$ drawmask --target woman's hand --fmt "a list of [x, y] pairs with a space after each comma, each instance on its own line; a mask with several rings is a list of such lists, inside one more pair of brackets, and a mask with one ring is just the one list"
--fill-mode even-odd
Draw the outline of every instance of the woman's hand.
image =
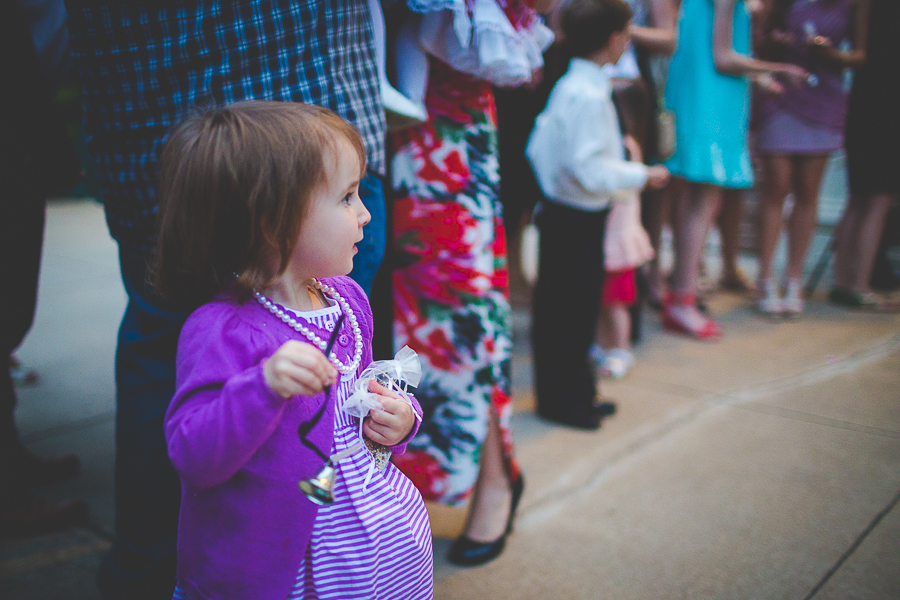
[[325, 386], [334, 384], [337, 378], [337, 371], [320, 350], [312, 345], [295, 340], [290, 340], [282, 345], [263, 365], [263, 372], [266, 382], [273, 391], [284, 399], [288, 399], [296, 395], [315, 395], [322, 391]]
[[769, 73], [763, 73], [756, 76], [753, 80], [756, 85], [764, 94], [773, 96], [782, 94], [785, 90], [784, 86], [779, 82]]
[[792, 46], [795, 40], [793, 34], [788, 31], [776, 29], [772, 31], [769, 36], [769, 40], [772, 45], [776, 45], [785, 48]]
[[788, 82], [796, 87], [798, 87], [806, 83], [809, 73], [803, 68], [793, 64], [787, 63], [777, 63], [775, 67], [771, 70], [772, 74], [782, 76], [787, 79]]
[[369, 439], [384, 446], [395, 446], [404, 440], [410, 433], [415, 422], [415, 414], [413, 408], [395, 392], [386, 388], [374, 380], [370, 380], [368, 388], [370, 392], [378, 395], [378, 400], [382, 403], [383, 410], [371, 410], [363, 423], [363, 433]]
[[824, 36], [810, 36], [807, 40], [807, 47], [812, 56], [819, 62], [833, 68], [839, 69], [844, 67], [844, 53], [837, 49], [829, 38]]

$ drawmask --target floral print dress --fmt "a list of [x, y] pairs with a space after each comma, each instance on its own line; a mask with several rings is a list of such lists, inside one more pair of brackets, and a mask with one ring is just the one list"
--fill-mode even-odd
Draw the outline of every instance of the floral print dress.
[[518, 477], [518, 466], [513, 458], [509, 421], [511, 416], [510, 377], [511, 336], [505, 234], [501, 216], [495, 106], [490, 84], [455, 71], [443, 63], [432, 58], [426, 100], [430, 121], [392, 134], [392, 168], [395, 268], [393, 277], [395, 349], [408, 345], [423, 359], [423, 378], [414, 393], [425, 411], [420, 429], [405, 453], [391, 459], [411, 479], [427, 501], [459, 505], [471, 495], [478, 472], [481, 447], [486, 437], [491, 408], [498, 414], [510, 478]]

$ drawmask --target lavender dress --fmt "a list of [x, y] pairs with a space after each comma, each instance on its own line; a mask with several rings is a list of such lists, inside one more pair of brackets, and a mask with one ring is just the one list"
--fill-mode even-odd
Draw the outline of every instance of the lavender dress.
[[852, 0], [795, 0], [787, 10], [785, 20], [786, 30], [793, 35], [795, 42], [788, 50], [784, 60], [807, 69], [811, 74], [811, 83], [798, 87], [787, 86], [783, 94], [776, 96], [758, 95], [756, 107], [759, 126], [757, 146], [759, 152], [765, 154], [824, 154], [842, 147], [844, 123], [847, 109], [847, 95], [843, 87], [842, 70], [818, 62], [804, 43], [808, 35], [826, 36], [836, 46], [849, 38], [851, 18], [854, 8]]

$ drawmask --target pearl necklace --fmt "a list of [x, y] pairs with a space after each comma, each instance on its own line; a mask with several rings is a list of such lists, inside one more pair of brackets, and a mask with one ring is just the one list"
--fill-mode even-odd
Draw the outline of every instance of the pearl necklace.
[[[347, 301], [332, 287], [315, 279], [314, 286], [332, 299], [337, 301], [342, 311], [349, 318], [354, 340], [354, 351], [352, 361], [346, 365], [340, 362], [334, 352], [330, 352], [328, 359], [343, 375], [349, 375], [356, 372], [361, 361], [363, 344], [361, 332], [354, 312]], [[327, 341], [323, 340], [315, 333], [284, 310], [281, 306], [254, 290], [254, 296], [261, 305], [287, 325], [303, 335], [323, 352], [327, 349]]]

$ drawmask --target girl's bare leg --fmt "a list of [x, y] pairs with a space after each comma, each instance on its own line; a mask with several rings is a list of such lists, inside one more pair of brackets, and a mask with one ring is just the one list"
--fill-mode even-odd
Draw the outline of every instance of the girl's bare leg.
[[788, 224], [788, 262], [786, 274], [787, 278], [796, 280], [802, 277], [807, 254], [816, 227], [818, 202], [821, 185], [828, 158], [827, 154], [815, 156], [796, 157], [793, 159], [795, 167], [793, 173], [795, 195], [793, 209]]
[[631, 322], [630, 314], [627, 305], [618, 303], [604, 309], [608, 311], [611, 333], [610, 345], [606, 348], [617, 348], [629, 350], [630, 346]]
[[615, 346], [616, 342], [615, 328], [615, 324], [613, 320], [612, 309], [608, 306], [601, 306], [596, 339], [597, 344], [603, 349], [610, 349]]
[[[791, 175], [792, 171], [790, 157], [781, 155], [770, 155], [763, 158], [763, 176], [762, 193], [760, 198], [758, 239], [759, 265], [758, 281], [763, 282], [774, 277], [773, 266], [774, 256], [781, 233], [784, 202], [790, 190]], [[760, 291], [764, 291], [764, 286], [760, 285]]]
[[505, 531], [510, 512], [512, 496], [508, 472], [506, 465], [498, 419], [492, 407], [489, 414], [488, 432], [482, 447], [479, 472], [470, 506], [465, 532], [466, 537], [477, 542], [492, 542], [500, 538]]

